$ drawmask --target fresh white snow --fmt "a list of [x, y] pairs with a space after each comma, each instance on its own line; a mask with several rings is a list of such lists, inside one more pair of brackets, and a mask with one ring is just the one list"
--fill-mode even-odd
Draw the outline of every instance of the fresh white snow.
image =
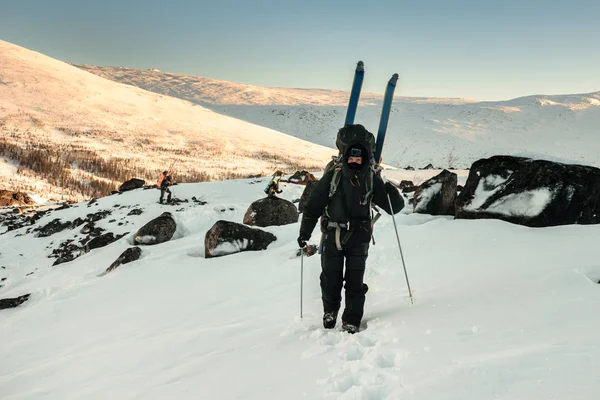
[[430, 186], [422, 191], [418, 202], [414, 210], [416, 212], [421, 212], [429, 202], [431, 198], [441, 191], [442, 187], [442, 183], [438, 182]]
[[505, 178], [499, 175], [491, 175], [481, 178], [475, 191], [473, 198], [469, 204], [464, 207], [465, 210], [474, 211], [479, 209], [490, 197], [503, 188], [503, 184], [508, 181], [508, 179], [512, 173], [511, 171], [506, 171], [510, 174]]
[[485, 210], [489, 212], [513, 216], [534, 217], [540, 214], [546, 207], [553, 198], [553, 192], [548, 188], [543, 187], [538, 189], [525, 191], [518, 193], [513, 193], [505, 196], [497, 200]]
[[[464, 220], [405, 213], [395, 216], [414, 297], [414, 305], [410, 304], [391, 217], [384, 215], [375, 226], [376, 245], [371, 247], [365, 280], [369, 284], [363, 330], [354, 336], [321, 328], [320, 257], [304, 258], [304, 318], [300, 320], [300, 259], [295, 257], [299, 224], [265, 228], [279, 238], [264, 251], [239, 253], [219, 258], [204, 259], [204, 234], [219, 218], [240, 222], [250, 202], [262, 197], [266, 179], [178, 185], [175, 189], [177, 198], [202, 197], [208, 205], [185, 204], [173, 207], [156, 204], [160, 192], [139, 190], [103, 198], [89, 208], [86, 203], [43, 217], [41, 224], [58, 217], [68, 220], [107, 208], [114, 212], [96, 224], [116, 234], [130, 232], [125, 238], [84, 255], [74, 261], [53, 267], [48, 255], [58, 243], [79, 234], [77, 227], [42, 239], [12, 231], [0, 236], [0, 259], [1, 299], [32, 292], [32, 299], [15, 309], [0, 311], [0, 398], [8, 400], [45, 399], [395, 399], [452, 400], [511, 399], [543, 400], [552, 399], [587, 400], [597, 399], [597, 374], [600, 369], [597, 311], [600, 305], [600, 266], [597, 253], [598, 226], [569, 226], [533, 229], [494, 220]], [[155, 246], [143, 246], [141, 259], [98, 277], [129, 245], [137, 228], [170, 209], [176, 216], [180, 238]], [[303, 186], [282, 183], [284, 198], [299, 199]], [[126, 216], [132, 207], [145, 209], [141, 216]], [[384, 175], [395, 180], [405, 179], [400, 173], [385, 171]], [[317, 243], [319, 235], [316, 229], [310, 243]]]

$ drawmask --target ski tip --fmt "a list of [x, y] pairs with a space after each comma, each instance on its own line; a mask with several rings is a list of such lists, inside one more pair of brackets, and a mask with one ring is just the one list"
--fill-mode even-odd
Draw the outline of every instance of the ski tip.
[[399, 76], [396, 72], [390, 79], [389, 83], [395, 85], [396, 85], [398, 78], [399, 80]]
[[364, 71], [364, 63], [362, 61], [358, 61], [356, 69], [356, 71]]

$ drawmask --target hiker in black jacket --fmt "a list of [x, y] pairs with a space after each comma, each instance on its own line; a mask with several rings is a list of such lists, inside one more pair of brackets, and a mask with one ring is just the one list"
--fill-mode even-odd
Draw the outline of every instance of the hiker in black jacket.
[[[369, 287], [363, 282], [369, 246], [372, 236], [371, 202], [391, 214], [397, 214], [404, 206], [404, 201], [396, 188], [389, 182], [384, 183], [379, 173], [370, 166], [373, 154], [372, 146], [368, 143], [349, 143], [342, 155], [341, 164], [326, 172], [314, 189], [304, 208], [298, 240], [299, 247], [304, 248], [312, 233], [319, 217], [323, 216], [321, 223], [323, 235], [323, 243], [321, 259], [322, 270], [320, 281], [324, 313], [323, 324], [328, 330], [335, 327], [338, 313], [341, 303], [342, 284], [345, 280], [345, 309], [342, 316], [342, 329], [351, 333], [358, 332], [364, 311], [365, 295]], [[344, 258], [346, 268], [344, 274]]]

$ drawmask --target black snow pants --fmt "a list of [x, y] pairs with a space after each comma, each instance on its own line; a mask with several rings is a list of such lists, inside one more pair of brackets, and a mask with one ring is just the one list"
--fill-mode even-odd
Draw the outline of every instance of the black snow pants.
[[[322, 272], [320, 278], [320, 282], [324, 312], [338, 312], [341, 304], [341, 289], [345, 280], [345, 309], [342, 315], [342, 321], [349, 324], [359, 326], [364, 312], [365, 295], [368, 290], [367, 285], [363, 283], [366, 261], [368, 255], [369, 243], [343, 246], [341, 251], [337, 249], [334, 230], [329, 230], [325, 234], [321, 260]], [[345, 262], [345, 273], [344, 270], [344, 260]]]
[[161, 191], [159, 203], [163, 203], [163, 200], [165, 192], [168, 193], [167, 198], [167, 202], [170, 202], [171, 200], [171, 193], [170, 189], [166, 186], [165, 187], [161, 187]]

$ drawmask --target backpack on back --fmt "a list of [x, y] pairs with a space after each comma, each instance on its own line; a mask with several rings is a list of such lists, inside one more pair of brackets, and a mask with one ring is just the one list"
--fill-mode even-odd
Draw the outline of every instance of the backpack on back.
[[377, 171], [375, 164], [374, 155], [376, 147], [376, 141], [374, 135], [361, 125], [358, 124], [354, 125], [346, 125], [337, 132], [336, 145], [339, 151], [338, 156], [334, 156], [324, 169], [324, 174], [333, 169], [335, 170], [330, 186], [329, 199], [335, 194], [341, 178], [341, 173], [343, 158], [348, 148], [353, 145], [358, 144], [367, 150], [368, 157], [363, 157], [363, 162], [372, 171], [368, 176], [366, 183], [367, 195], [365, 200], [369, 200], [372, 194], [373, 182], [373, 176]]

